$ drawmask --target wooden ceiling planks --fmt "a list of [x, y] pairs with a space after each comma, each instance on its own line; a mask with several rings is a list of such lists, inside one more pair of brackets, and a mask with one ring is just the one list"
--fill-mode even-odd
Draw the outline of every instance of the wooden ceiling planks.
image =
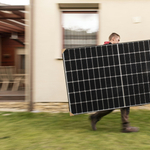
[[15, 32], [19, 33], [24, 32], [25, 28], [25, 20], [24, 22], [25, 16], [25, 6], [9, 6], [5, 5], [7, 6], [0, 6], [0, 33], [4, 33], [4, 32], [8, 33], [8, 32], [10, 33]]
[[15, 6], [0, 6], [0, 10], [12, 11], [15, 10], [25, 10], [25, 6], [17, 6], [13, 5]]
[[5, 23], [0, 21], [0, 27], [5, 27], [9, 29], [14, 30], [17, 32], [20, 32], [25, 30], [22, 28], [20, 28], [11, 24]]
[[23, 20], [25, 17], [25, 13], [18, 11], [12, 11], [12, 13], [16, 15], [21, 17]]
[[0, 33], [9, 33], [10, 32], [7, 28], [6, 30], [0, 27]]
[[18, 15], [11, 13], [7, 13], [0, 11], [0, 19], [24, 19], [24, 18]]
[[0, 19], [1, 22], [4, 22], [15, 26], [20, 28], [25, 29], [25, 25], [23, 24], [17, 23], [11, 20], [5, 19]]
[[25, 21], [22, 19], [12, 19], [23, 24], [25, 24]]
[[0, 29], [4, 29], [10, 32], [10, 33], [15, 32], [21, 32], [19, 30], [10, 28], [7, 26], [2, 26], [0, 22]]

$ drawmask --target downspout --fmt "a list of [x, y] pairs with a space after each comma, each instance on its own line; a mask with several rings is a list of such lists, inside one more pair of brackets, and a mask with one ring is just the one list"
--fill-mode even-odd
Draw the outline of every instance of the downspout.
[[2, 55], [2, 47], [1, 36], [0, 37], [0, 65], [1, 67]]
[[26, 101], [28, 104], [28, 111], [33, 111], [33, 58], [34, 60], [33, 55], [33, 48], [34, 50], [33, 44], [34, 46], [33, 41], [33, 21], [34, 23], [33, 18], [33, 12], [34, 6], [33, 8], [34, 1], [32, 0], [30, 0], [30, 5], [28, 6], [26, 6], [26, 10], [29, 12], [26, 17], [27, 17], [28, 21], [27, 23], [28, 23], [26, 27], [26, 33], [25, 31], [26, 38], [25, 38], [26, 40], [25, 45], [27, 53], [26, 56], [27, 56], [26, 59], [26, 73], [27, 75], [26, 80], [27, 84], [26, 89]]

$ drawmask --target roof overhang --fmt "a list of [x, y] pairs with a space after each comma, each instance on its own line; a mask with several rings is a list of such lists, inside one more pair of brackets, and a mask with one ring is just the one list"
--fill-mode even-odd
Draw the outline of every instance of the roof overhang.
[[4, 6], [0, 6], [0, 35], [2, 35], [15, 32], [20, 33], [24, 33], [25, 29], [25, 6], [9, 6], [11, 5], [7, 6], [8, 5]]

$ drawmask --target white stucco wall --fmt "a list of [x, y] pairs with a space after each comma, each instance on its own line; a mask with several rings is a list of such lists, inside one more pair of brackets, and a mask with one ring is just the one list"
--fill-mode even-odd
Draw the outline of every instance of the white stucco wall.
[[[100, 7], [99, 12], [99, 38], [98, 43], [102, 45], [104, 41], [108, 40], [108, 36], [113, 32], [118, 32], [121, 36], [121, 42], [130, 41], [134, 41], [139, 40], [150, 39], [150, 21], [149, 17], [150, 11], [149, 7], [150, 5], [150, 0], [89, 0], [34, 0], [34, 26], [33, 30], [34, 36], [33, 34], [34, 39], [33, 42], [34, 54], [33, 65], [34, 63], [33, 89], [34, 101], [37, 102], [54, 102], [54, 101], [58, 102], [62, 101], [65, 102], [67, 101], [67, 97], [65, 81], [63, 66], [62, 60], [55, 59], [60, 56], [60, 53], [62, 49], [62, 36], [61, 19], [61, 15], [60, 10], [57, 3], [99, 3]], [[139, 17], [142, 21], [138, 23], [133, 23], [133, 17]]]
[[[101, 11], [100, 26], [100, 31], [101, 41], [99, 42], [103, 42], [107, 38], [110, 33], [114, 31], [121, 35], [121, 40], [122, 42], [127, 41], [131, 41], [149, 39], [150, 37], [150, 32], [149, 28], [150, 22], [149, 15], [148, 15], [150, 12], [149, 5], [150, 7], [150, 1], [148, 0], [119, 0], [114, 1], [108, 0], [107, 0], [102, 3], [100, 11]], [[133, 20], [135, 17], [139, 17], [139, 20], [141, 17], [141, 22], [137, 23], [134, 23]]]

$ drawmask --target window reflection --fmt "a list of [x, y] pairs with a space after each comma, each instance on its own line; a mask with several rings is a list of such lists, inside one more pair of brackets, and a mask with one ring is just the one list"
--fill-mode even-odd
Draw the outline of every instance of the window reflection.
[[73, 48], [78, 47], [89, 46], [96, 45], [97, 43], [97, 38], [98, 24], [99, 26], [98, 19], [98, 14], [94, 12], [86, 13], [87, 12], [81, 13], [77, 12], [69, 13], [64, 12], [62, 16], [63, 30], [63, 44], [64, 48]]

